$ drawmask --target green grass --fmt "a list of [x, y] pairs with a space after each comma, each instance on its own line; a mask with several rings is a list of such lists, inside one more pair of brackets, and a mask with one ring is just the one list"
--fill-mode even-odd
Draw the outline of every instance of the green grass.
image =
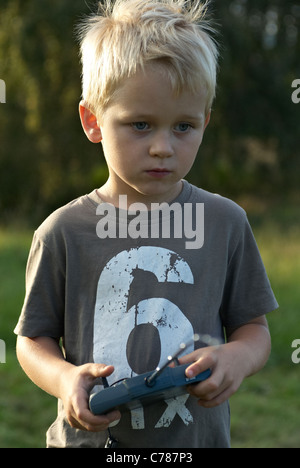
[[13, 331], [19, 316], [25, 292], [25, 270], [32, 233], [28, 231], [13, 229], [0, 229], [0, 338], [6, 342], [6, 363], [0, 365], [0, 448], [7, 447], [12, 448], [45, 447], [45, 432], [55, 413], [56, 403], [54, 399], [47, 395], [30, 382], [21, 369], [16, 359], [15, 346], [16, 338]]
[[280, 306], [278, 310], [268, 315], [268, 319], [272, 340], [272, 352], [269, 361], [264, 369], [258, 374], [244, 381], [240, 389], [231, 399], [232, 427], [232, 446], [242, 448], [248, 447], [265, 448], [285, 448], [300, 447], [300, 433], [299, 416], [300, 410], [299, 387], [300, 367], [292, 363], [291, 356], [293, 350], [291, 346], [293, 340], [300, 338], [300, 323], [298, 318], [300, 301], [300, 215], [298, 206], [286, 208], [282, 205], [269, 210], [265, 209], [258, 215], [250, 212], [250, 219], [256, 239], [274, 291]]
[[[233, 448], [256, 447], [268, 448], [275, 447], [300, 447], [300, 428], [299, 424], [300, 400], [298, 395], [300, 367], [292, 363], [291, 358], [292, 351], [291, 344], [293, 340], [300, 337], [300, 323], [298, 318], [300, 299], [300, 223], [298, 206], [289, 208], [275, 206], [271, 209], [250, 210], [250, 220], [277, 299], [281, 308], [268, 316], [272, 339], [272, 354], [266, 367], [258, 374], [246, 380], [238, 391], [231, 399], [232, 427], [232, 444]], [[45, 447], [45, 433], [56, 414], [56, 401], [32, 384], [20, 368], [15, 355], [15, 338], [13, 330], [18, 318], [24, 297], [24, 280], [27, 257], [32, 235], [29, 230], [0, 229], [0, 339], [5, 340], [7, 349], [7, 364], [0, 364], [0, 447]]]

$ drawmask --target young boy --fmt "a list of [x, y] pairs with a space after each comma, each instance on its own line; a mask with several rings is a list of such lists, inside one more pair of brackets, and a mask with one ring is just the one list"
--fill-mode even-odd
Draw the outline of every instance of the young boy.
[[[233, 202], [190, 185], [184, 178], [192, 167], [210, 118], [210, 111], [215, 94], [217, 50], [205, 18], [205, 7], [198, 1], [188, 3], [182, 0], [117, 0], [113, 6], [108, 4], [82, 27], [83, 99], [80, 104], [80, 115], [83, 128], [90, 142], [102, 144], [110, 175], [104, 186], [75, 200], [53, 213], [35, 233], [27, 267], [25, 303], [16, 329], [18, 358], [27, 375], [41, 388], [59, 399], [58, 417], [47, 433], [47, 447], [104, 447], [109, 426], [120, 447], [230, 447], [230, 421], [228, 399], [237, 390], [244, 379], [260, 370], [269, 357], [270, 339], [265, 314], [275, 309], [277, 305], [244, 211]], [[88, 409], [89, 392], [106, 376], [110, 385], [119, 380], [155, 369], [184, 342], [189, 342], [194, 333], [206, 334], [221, 341], [221, 346], [189, 347], [179, 362], [190, 364], [185, 374], [190, 377], [210, 368], [213, 374], [206, 381], [188, 388], [188, 394], [122, 414], [117, 409], [103, 416], [93, 415]]]

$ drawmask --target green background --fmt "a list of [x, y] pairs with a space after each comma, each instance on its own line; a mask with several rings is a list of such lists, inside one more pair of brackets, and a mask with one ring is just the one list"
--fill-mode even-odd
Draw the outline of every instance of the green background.
[[[239, 391], [231, 398], [232, 418], [232, 447], [300, 447], [300, 406], [298, 394], [300, 367], [291, 360], [293, 340], [300, 339], [299, 308], [300, 301], [299, 136], [299, 106], [292, 102], [292, 82], [300, 77], [300, 4], [295, 0], [213, 0], [212, 13], [220, 33], [217, 38], [221, 46], [221, 55], [218, 90], [211, 121], [195, 165], [187, 179], [205, 189], [230, 197], [242, 205], [247, 211], [280, 308], [268, 316], [273, 343], [270, 360], [263, 371], [245, 381]], [[74, 29], [80, 18], [94, 9], [94, 3], [83, 0], [0, 0], [0, 78], [6, 82], [6, 104], [0, 104], [0, 338], [6, 342], [6, 364], [0, 364], [0, 447], [45, 447], [45, 430], [55, 417], [57, 401], [33, 385], [21, 370], [16, 360], [14, 328], [23, 302], [25, 267], [33, 231], [48, 214], [59, 206], [103, 183], [107, 173], [100, 146], [89, 143], [82, 131], [78, 115], [78, 103], [80, 99], [80, 65]]]

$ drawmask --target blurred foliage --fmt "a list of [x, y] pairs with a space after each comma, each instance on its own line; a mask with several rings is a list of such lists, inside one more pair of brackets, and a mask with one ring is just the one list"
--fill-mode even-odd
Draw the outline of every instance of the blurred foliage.
[[[0, 13], [0, 78], [6, 82], [6, 104], [0, 104], [0, 216], [23, 216], [39, 222], [48, 212], [67, 201], [91, 190], [105, 181], [107, 172], [100, 145], [92, 145], [83, 134], [78, 115], [78, 103], [80, 99], [80, 67], [77, 42], [74, 34], [75, 26], [82, 17], [94, 10], [96, 2], [84, 0], [65, 2], [58, 0], [1, 0]], [[299, 182], [299, 149], [297, 144], [300, 106], [292, 103], [292, 81], [300, 76], [300, 7], [296, 0], [214, 0], [212, 4], [213, 16], [220, 32], [217, 38], [221, 46], [221, 56], [218, 90], [211, 121], [194, 167], [188, 179], [206, 189], [229, 195], [252, 193], [269, 196], [282, 192], [297, 190]]]
[[233, 194], [249, 192], [270, 196], [298, 188], [299, 182], [299, 150], [298, 139], [300, 106], [293, 104], [291, 98], [292, 90], [291, 85], [294, 79], [300, 76], [300, 6], [296, 1], [276, 0], [240, 0], [228, 1], [216, 0], [214, 10], [216, 21], [220, 24], [221, 56], [218, 93], [214, 108], [212, 123], [206, 136], [204, 156], [199, 159], [199, 174], [203, 173], [202, 182], [208, 184], [209, 189], [218, 189]]

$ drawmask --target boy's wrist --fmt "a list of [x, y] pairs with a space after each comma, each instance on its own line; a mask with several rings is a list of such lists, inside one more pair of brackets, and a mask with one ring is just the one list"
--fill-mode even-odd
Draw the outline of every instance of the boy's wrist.
[[228, 359], [229, 365], [235, 369], [235, 374], [239, 376], [240, 380], [242, 381], [253, 373], [252, 359], [249, 359], [249, 348], [242, 340], [233, 341], [225, 344], [223, 350], [228, 353]]
[[233, 349], [240, 366], [243, 370], [244, 378], [251, 376], [260, 370], [265, 364], [269, 356], [271, 347], [271, 341], [267, 323], [259, 319], [257, 322], [253, 321], [240, 327], [231, 334], [227, 344]]

